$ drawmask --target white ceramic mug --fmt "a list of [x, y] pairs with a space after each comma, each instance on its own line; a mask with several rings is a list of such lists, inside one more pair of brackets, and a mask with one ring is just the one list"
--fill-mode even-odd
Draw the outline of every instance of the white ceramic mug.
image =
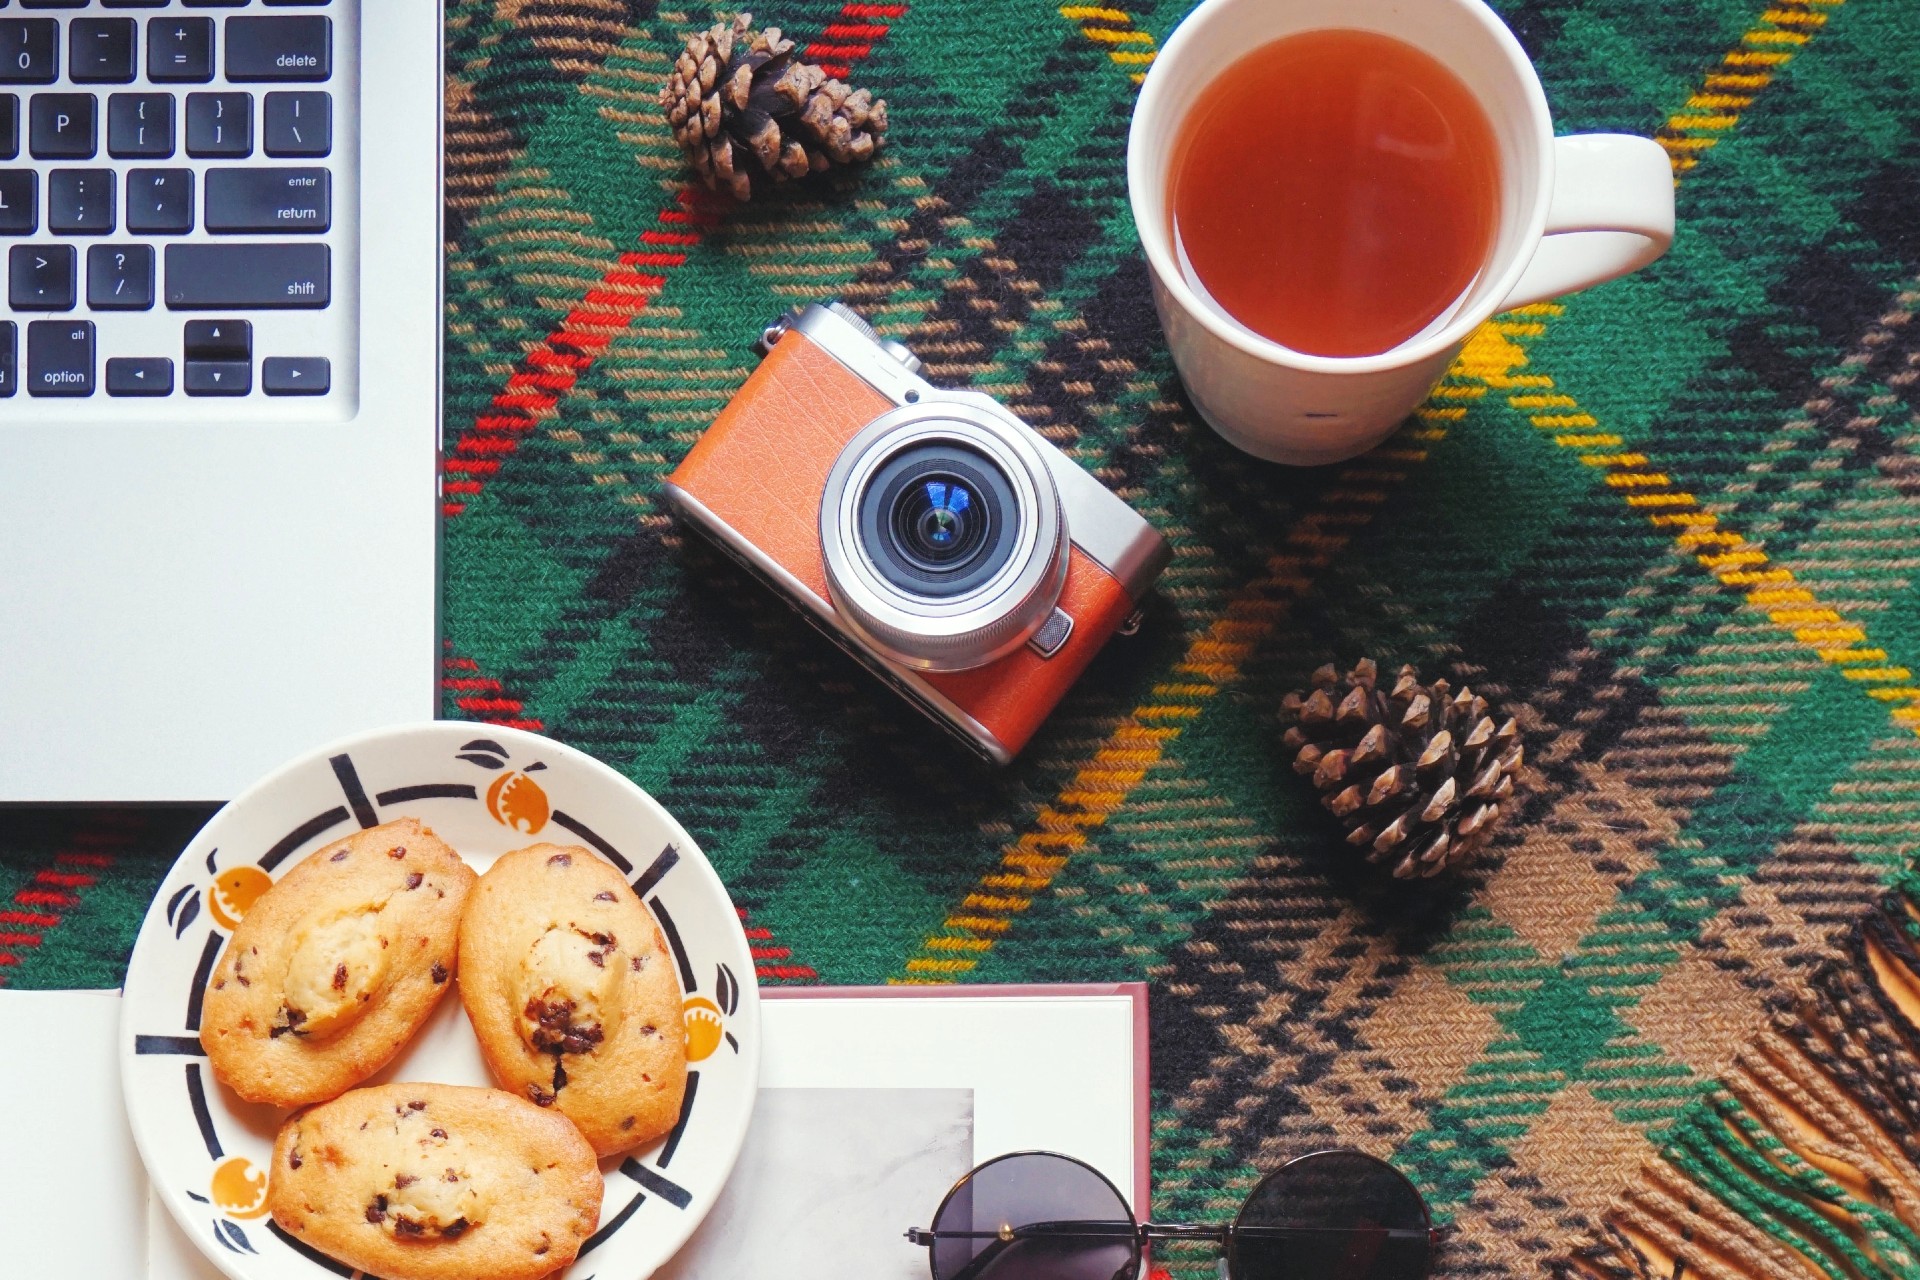
[[[1127, 157], [1131, 207], [1148, 260], [1158, 315], [1190, 398], [1203, 417], [1229, 442], [1264, 459], [1307, 466], [1358, 455], [1384, 438], [1423, 400], [1477, 327], [1498, 311], [1578, 290], [1634, 271], [1660, 257], [1673, 240], [1674, 184], [1667, 154], [1648, 137], [1602, 134], [1554, 138], [1548, 106], [1535, 70], [1510, 29], [1480, 0], [1261, 0], [1203, 0], [1169, 38], [1146, 77], [1132, 119]], [[1449, 320], [1384, 353], [1355, 357], [1316, 356], [1293, 351], [1245, 329], [1195, 292], [1175, 260], [1168, 203], [1169, 169], [1180, 128], [1196, 99], [1211, 82], [1246, 53], [1287, 35], [1326, 28], [1363, 29], [1396, 38], [1440, 60], [1475, 94], [1492, 124], [1500, 149], [1502, 184], [1497, 234], [1489, 261]]]

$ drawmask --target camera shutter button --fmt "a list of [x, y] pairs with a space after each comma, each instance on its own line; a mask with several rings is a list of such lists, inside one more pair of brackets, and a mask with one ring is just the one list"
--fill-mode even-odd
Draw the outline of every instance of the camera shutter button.
[[895, 340], [887, 339], [880, 342], [883, 350], [911, 373], [918, 375], [923, 367], [923, 362], [905, 345]]

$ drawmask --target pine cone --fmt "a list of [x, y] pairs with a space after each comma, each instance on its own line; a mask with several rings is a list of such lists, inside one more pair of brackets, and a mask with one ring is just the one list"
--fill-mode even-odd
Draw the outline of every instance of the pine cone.
[[795, 46], [774, 26], [755, 34], [749, 13], [740, 13], [730, 26], [722, 23], [690, 37], [659, 96], [678, 142], [707, 187], [745, 201], [775, 185], [834, 167], [866, 161], [874, 154], [887, 129], [886, 105], [792, 54]]
[[1430, 877], [1466, 858], [1483, 844], [1510, 795], [1524, 753], [1513, 718], [1496, 728], [1487, 701], [1463, 687], [1456, 695], [1444, 679], [1422, 686], [1413, 666], [1402, 667], [1390, 693], [1377, 689], [1377, 667], [1363, 658], [1343, 680], [1330, 663], [1314, 673], [1312, 693], [1293, 692], [1283, 701], [1283, 716], [1292, 720], [1282, 744], [1296, 753], [1294, 771], [1311, 777], [1324, 806], [1350, 828], [1347, 844], [1366, 849], [1368, 862], [1390, 865], [1396, 878]]

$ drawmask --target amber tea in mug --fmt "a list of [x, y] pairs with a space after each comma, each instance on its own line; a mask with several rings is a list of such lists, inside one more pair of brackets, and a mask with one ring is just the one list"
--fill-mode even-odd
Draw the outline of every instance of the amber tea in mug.
[[1374, 32], [1323, 28], [1277, 39], [1239, 58], [1204, 89], [1180, 125], [1167, 190], [1175, 252], [1189, 284], [1240, 325], [1286, 348], [1309, 355], [1348, 357], [1383, 353], [1420, 334], [1452, 311], [1490, 259], [1497, 229], [1502, 178], [1499, 147], [1486, 112], [1470, 89], [1441, 62], [1409, 44]]

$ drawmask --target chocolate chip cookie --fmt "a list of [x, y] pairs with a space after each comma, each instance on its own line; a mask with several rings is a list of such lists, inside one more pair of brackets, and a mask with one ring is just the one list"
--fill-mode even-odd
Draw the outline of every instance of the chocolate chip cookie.
[[382, 1068], [425, 1022], [450, 986], [456, 966], [458, 923], [476, 877], [453, 850], [412, 818], [367, 829], [305, 857], [252, 905], [226, 945], [206, 991], [199, 1037], [217, 1077], [245, 1099], [288, 1108], [333, 1098]]
[[677, 1119], [688, 1073], [682, 997], [663, 935], [649, 911], [612, 866], [587, 849], [542, 844], [503, 855], [481, 879], [469, 899], [460, 931], [461, 997], [493, 1075], [503, 1088], [569, 1117], [602, 1156], [643, 1144], [667, 1132]]
[[277, 1225], [295, 1238], [355, 1269], [393, 1280], [536, 1280], [568, 1267], [597, 1225], [604, 1185], [592, 1149], [565, 1117], [498, 1090], [431, 1084], [394, 1084], [356, 1090], [290, 1118], [276, 1137], [267, 1204]]

